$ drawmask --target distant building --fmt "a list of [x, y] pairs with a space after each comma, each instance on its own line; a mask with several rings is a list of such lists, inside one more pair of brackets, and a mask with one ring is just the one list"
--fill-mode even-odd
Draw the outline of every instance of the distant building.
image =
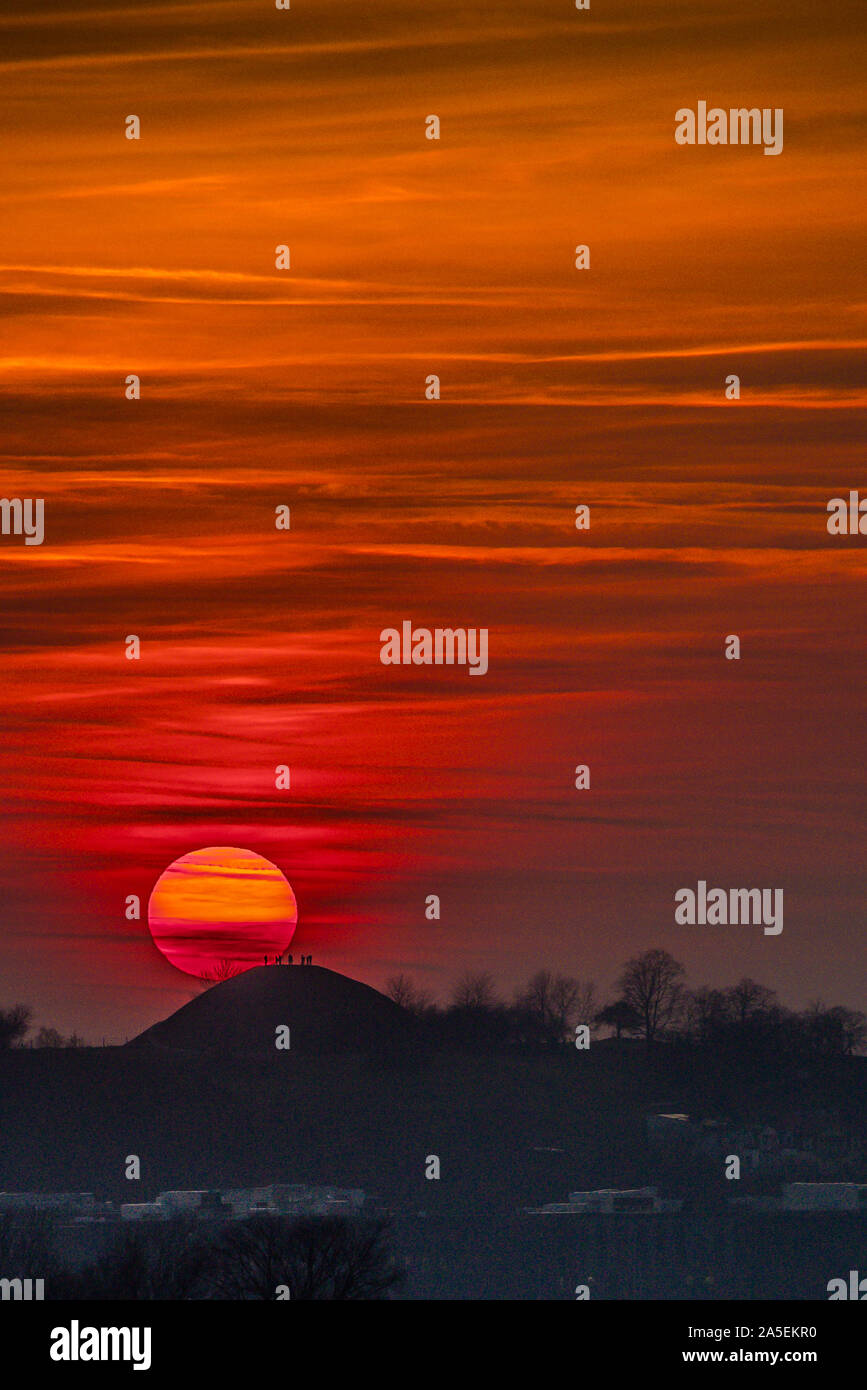
[[225, 1200], [221, 1191], [215, 1190], [208, 1190], [202, 1194], [200, 1206], [196, 1214], [204, 1219], [227, 1218], [231, 1216], [231, 1209]]
[[163, 1191], [151, 1202], [122, 1203], [119, 1207], [109, 1202], [96, 1203], [92, 1193], [0, 1193], [0, 1214], [15, 1212], [48, 1212], [62, 1218], [65, 1226], [122, 1221], [168, 1220], [180, 1216], [193, 1217], [199, 1220], [239, 1219], [252, 1215], [353, 1215], [372, 1208], [364, 1190], [280, 1183], [248, 1188], [217, 1190], [192, 1189]]
[[260, 1213], [278, 1215], [329, 1215], [338, 1214], [351, 1215], [359, 1212], [365, 1205], [366, 1195], [363, 1189], [344, 1189], [330, 1186], [314, 1187], [303, 1184], [272, 1184], [260, 1187], [224, 1190], [224, 1197], [234, 1217], [239, 1218]]
[[682, 1203], [679, 1199], [659, 1199], [657, 1187], [653, 1186], [634, 1189], [606, 1189], [569, 1193], [569, 1203], [574, 1207], [587, 1212], [612, 1213], [638, 1213], [680, 1210]]
[[808, 1183], [794, 1182], [783, 1185], [782, 1204], [784, 1210], [867, 1211], [867, 1183], [843, 1182], [818, 1182]]
[[778, 1128], [766, 1123], [734, 1122], [727, 1118], [711, 1117], [695, 1120], [682, 1113], [669, 1111], [646, 1114], [645, 1121], [648, 1142], [657, 1149], [670, 1149], [706, 1157], [718, 1162], [730, 1154], [739, 1156], [743, 1169], [782, 1179], [788, 1176], [795, 1179], [815, 1174], [820, 1177], [849, 1176], [847, 1171], [867, 1163], [867, 1151], [861, 1138], [827, 1125], [821, 1127], [813, 1116], [805, 1123], [804, 1117], [795, 1116], [794, 1121]]
[[203, 1198], [208, 1198], [209, 1194], [207, 1190], [173, 1190], [160, 1193], [155, 1200], [166, 1213], [172, 1215], [188, 1214], [196, 1212], [203, 1206]]
[[683, 1200], [660, 1198], [656, 1186], [634, 1189], [606, 1189], [570, 1192], [566, 1203], [551, 1203], [538, 1208], [524, 1208], [526, 1214], [556, 1215], [579, 1214], [649, 1214], [681, 1211]]
[[149, 1203], [125, 1203], [120, 1206], [121, 1221], [165, 1221], [168, 1216], [167, 1210], [158, 1201]]
[[244, 1217], [262, 1209], [271, 1209], [271, 1188], [263, 1186], [254, 1188], [223, 1189], [222, 1195], [232, 1217]]
[[0, 1213], [16, 1211], [37, 1211], [73, 1215], [86, 1215], [92, 1213], [95, 1207], [94, 1193], [20, 1193], [0, 1192]]

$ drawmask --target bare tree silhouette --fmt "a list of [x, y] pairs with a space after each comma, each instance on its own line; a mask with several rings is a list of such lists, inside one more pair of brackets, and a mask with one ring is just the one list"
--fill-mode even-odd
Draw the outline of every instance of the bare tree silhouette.
[[428, 991], [415, 985], [411, 978], [401, 973], [387, 979], [385, 991], [386, 995], [399, 1005], [419, 1017], [432, 1007], [434, 1002], [433, 997]]
[[29, 1211], [0, 1213], [0, 1267], [4, 1277], [43, 1279], [49, 1280], [61, 1267], [58, 1253], [54, 1223], [48, 1213]]
[[495, 1004], [495, 993], [493, 977], [487, 972], [474, 973], [467, 970], [454, 986], [452, 993], [452, 1002], [457, 1008], [490, 1009]]
[[137, 1227], [120, 1229], [113, 1242], [100, 1259], [79, 1272], [68, 1272], [60, 1282], [58, 1289], [59, 1296], [73, 1299], [116, 1300], [186, 1300], [207, 1296], [208, 1281], [213, 1267], [213, 1251], [202, 1223], [191, 1217], [178, 1216], [166, 1222], [144, 1223]]
[[667, 952], [658, 948], [649, 950], [626, 962], [618, 985], [623, 999], [639, 1014], [646, 1047], [649, 1052], [659, 1034], [678, 1020], [683, 1007], [684, 989], [681, 981], [685, 974], [684, 967]]
[[350, 1221], [342, 1217], [281, 1218], [264, 1215], [233, 1224], [226, 1229], [216, 1251], [213, 1293], [217, 1298], [275, 1300], [278, 1286], [288, 1286], [291, 1300], [374, 1300], [388, 1297], [388, 1291], [402, 1279], [403, 1272], [393, 1259], [388, 1240], [389, 1222], [383, 1218]]
[[595, 1021], [599, 1024], [615, 1028], [616, 1039], [619, 1041], [623, 1032], [630, 1033], [639, 1031], [642, 1023], [641, 1017], [633, 1007], [622, 998], [607, 1005], [596, 1014]]
[[245, 968], [243, 964], [228, 958], [221, 958], [205, 973], [199, 977], [205, 984], [211, 984], [220, 983], [232, 978], [243, 972]]
[[541, 970], [534, 975], [524, 990], [516, 993], [516, 1005], [534, 1020], [542, 1036], [552, 1043], [559, 1043], [565, 1040], [575, 1022], [593, 1024], [598, 1007], [595, 985], [591, 982], [583, 982], [572, 977]]
[[767, 1010], [774, 1004], [776, 997], [775, 991], [760, 984], [748, 977], [743, 977], [737, 984], [725, 991], [726, 1000], [733, 1016], [739, 1024], [744, 1025], [755, 1013]]
[[0, 1010], [0, 1048], [8, 1048], [20, 1042], [26, 1034], [30, 1026], [32, 1011], [28, 1006], [19, 1003], [5, 1010]]

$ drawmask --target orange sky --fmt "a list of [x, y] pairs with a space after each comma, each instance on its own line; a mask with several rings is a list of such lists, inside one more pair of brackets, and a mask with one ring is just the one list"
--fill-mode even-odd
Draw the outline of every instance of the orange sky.
[[[375, 984], [401, 968], [439, 992], [465, 967], [491, 969], [507, 988], [543, 964], [610, 984], [629, 953], [660, 944], [686, 962], [694, 985], [754, 974], [795, 1004], [815, 995], [863, 1007], [864, 540], [826, 535], [827, 498], [863, 486], [865, 109], [858, 4], [594, 2], [588, 13], [559, 0], [479, 6], [298, 0], [287, 13], [255, 3], [100, 5], [85, 1], [0, 20], [3, 131], [0, 246], [3, 495], [46, 498], [46, 542], [38, 548], [1, 538], [4, 761], [2, 889], [3, 989], [61, 1027], [125, 1037], [184, 1000], [183, 984], [122, 909], [128, 892], [146, 897], [169, 862], [202, 845], [242, 845], [273, 860], [299, 891], [299, 950]], [[786, 888], [784, 935], [705, 935], [673, 925], [673, 891], [698, 879]], [[489, 674], [381, 666], [378, 632], [407, 618], [422, 624], [489, 628]], [[698, 102], [785, 109], [785, 151], [676, 146], [673, 113]], [[742, 635], [743, 661], [722, 660], [726, 633]], [[576, 763], [592, 765], [592, 791], [574, 792]], [[426, 894], [442, 894], [442, 922], [424, 921]], [[292, 792], [275, 791], [274, 766], [292, 765]], [[142, 662], [124, 661], [123, 638], [142, 636]], [[274, 530], [276, 505], [292, 505], [292, 532]], [[591, 531], [574, 531], [574, 506], [591, 505]], [[423, 400], [427, 374], [442, 377], [442, 401]], [[127, 374], [141, 375], [142, 400], [123, 399]], [[591, 245], [591, 270], [574, 270], [576, 244]], [[724, 400], [728, 373], [741, 375], [742, 400]], [[123, 138], [127, 114], [140, 115], [142, 140]], [[440, 142], [423, 138], [428, 113], [442, 119]], [[273, 249], [286, 242], [293, 268], [277, 272]]]

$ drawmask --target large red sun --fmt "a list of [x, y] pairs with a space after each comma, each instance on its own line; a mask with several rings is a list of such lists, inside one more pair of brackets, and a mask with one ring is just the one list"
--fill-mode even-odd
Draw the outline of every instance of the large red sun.
[[279, 868], [253, 851], [230, 847], [213, 847], [192, 851], [173, 862], [158, 879], [150, 898], [147, 916], [154, 943], [170, 963], [186, 973], [203, 978], [219, 979], [260, 964], [286, 951], [297, 925], [297, 905], [293, 889]]

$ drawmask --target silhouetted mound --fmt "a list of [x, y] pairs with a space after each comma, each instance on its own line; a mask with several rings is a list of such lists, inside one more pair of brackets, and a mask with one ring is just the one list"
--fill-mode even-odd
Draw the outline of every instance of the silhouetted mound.
[[371, 987], [319, 966], [260, 966], [214, 986], [167, 1018], [128, 1042], [127, 1047], [148, 1047], [157, 1052], [236, 1054], [280, 1054], [276, 1046], [278, 1027], [289, 1027], [290, 1052], [305, 1054], [342, 1051], [388, 1055], [405, 1049], [415, 1038], [415, 1020], [406, 1010]]

